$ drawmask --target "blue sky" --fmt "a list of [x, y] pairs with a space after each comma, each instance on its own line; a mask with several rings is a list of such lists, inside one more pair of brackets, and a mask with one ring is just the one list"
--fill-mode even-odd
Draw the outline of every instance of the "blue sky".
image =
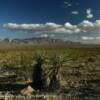
[[0, 0], [0, 37], [3, 38], [9, 37], [10, 38], [19, 38], [38, 37], [47, 37], [60, 38], [66, 40], [79, 41], [87, 43], [100, 43], [100, 20], [100, 0]]

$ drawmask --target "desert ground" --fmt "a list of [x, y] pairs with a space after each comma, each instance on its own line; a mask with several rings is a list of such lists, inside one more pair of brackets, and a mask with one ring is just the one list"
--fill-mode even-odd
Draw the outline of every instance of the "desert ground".
[[72, 45], [74, 46], [69, 45], [53, 44], [54, 45], [48, 44], [50, 45], [43, 45], [27, 46], [23, 46], [12, 48], [0, 48], [0, 98], [3, 100], [58, 100], [87, 100], [100, 100], [100, 50], [100, 46], [98, 45]]

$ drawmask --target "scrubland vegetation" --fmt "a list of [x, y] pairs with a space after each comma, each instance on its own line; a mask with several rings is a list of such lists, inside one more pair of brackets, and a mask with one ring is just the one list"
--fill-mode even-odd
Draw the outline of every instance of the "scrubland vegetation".
[[[42, 45], [40, 46], [36, 46], [32, 47], [30, 46], [11, 48], [7, 49], [0, 49], [0, 88], [1, 92], [5, 92], [3, 93], [9, 92], [9, 94], [26, 96], [28, 95], [21, 92], [21, 91], [29, 86], [31, 86], [34, 91], [30, 94], [32, 96], [43, 94], [63, 95], [65, 98], [59, 100], [66, 100], [68, 99], [64, 96], [78, 97], [98, 97], [98, 99], [92, 99], [95, 100], [99, 100], [100, 92], [100, 46], [76, 46], [56, 45]], [[44, 100], [46, 99], [41, 98], [43, 99], [38, 99], [40, 100]], [[56, 99], [51, 98], [50, 100], [54, 100]], [[74, 99], [70, 98], [72, 99], [70, 100], [76, 100]], [[46, 100], [49, 100], [48, 97]], [[17, 99], [20, 100], [22, 99]]]

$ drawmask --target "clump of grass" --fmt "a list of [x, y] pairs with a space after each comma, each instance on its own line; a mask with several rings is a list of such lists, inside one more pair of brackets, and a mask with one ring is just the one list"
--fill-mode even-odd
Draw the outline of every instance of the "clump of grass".
[[95, 58], [93, 57], [89, 57], [88, 60], [88, 62], [94, 62], [95, 60]]

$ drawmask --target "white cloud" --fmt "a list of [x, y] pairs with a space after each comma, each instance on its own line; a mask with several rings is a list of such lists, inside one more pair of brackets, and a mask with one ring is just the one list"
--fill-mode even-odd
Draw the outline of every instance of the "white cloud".
[[48, 35], [51, 37], [55, 37], [55, 34], [50, 34], [52, 35]]
[[100, 40], [100, 36], [95, 38], [98, 40]]
[[64, 27], [67, 29], [73, 29], [77, 27], [76, 25], [72, 25], [71, 23], [67, 22], [64, 24]]
[[48, 37], [48, 34], [41, 34], [40, 38], [41, 37], [45, 37], [44, 38]]
[[74, 15], [78, 15], [80, 13], [77, 11], [72, 11], [71, 13]]
[[15, 23], [7, 23], [9, 24], [4, 24], [3, 26], [8, 28], [11, 29], [17, 29], [19, 26]]
[[72, 4], [66, 1], [65, 0], [64, 5], [67, 7], [71, 7], [72, 5]]
[[46, 23], [44, 26], [49, 29], [55, 29], [63, 26], [58, 24], [52, 23]]
[[94, 26], [93, 23], [87, 20], [83, 20], [80, 25], [82, 25], [84, 27], [93, 27]]
[[81, 31], [85, 32], [94, 30], [94, 23], [91, 22], [87, 20], [82, 21], [79, 25], [79, 26], [81, 30]]
[[81, 39], [84, 40], [100, 40], [100, 36], [96, 37], [98, 36], [92, 37], [94, 36], [82, 36]]
[[73, 5], [71, 4], [66, 5], [69, 6], [69, 7]]
[[66, 0], [64, 3], [65, 4], [69, 4]]
[[82, 22], [77, 25], [74, 25], [69, 22], [67, 22], [63, 25], [58, 24], [50, 22], [49, 23], [41, 24], [20, 24], [12, 23], [4, 24], [3, 27], [8, 29], [19, 30], [29, 31], [38, 32], [43, 32], [41, 33], [45, 32], [45, 33], [47, 32], [52, 34], [53, 33], [61, 33], [72, 34], [76, 33], [74, 34], [78, 33], [83, 32], [90, 32], [94, 33], [92, 32], [97, 33], [99, 34], [100, 32], [100, 20], [95, 20], [97, 21], [93, 22], [87, 20], [83, 20]]
[[82, 36], [82, 38], [81, 36], [82, 40], [94, 40], [96, 38], [87, 36]]
[[68, 22], [64, 24], [64, 26], [67, 30], [71, 30], [73, 34], [74, 33], [79, 33], [81, 30], [76, 26], [78, 25], [73, 25]]
[[56, 33], [66, 33], [70, 34], [74, 33], [72, 30], [64, 28], [59, 28], [53, 31]]
[[6, 28], [11, 29], [15, 29], [26, 30], [39, 31], [48, 31], [53, 30], [62, 26], [62, 25], [57, 24], [53, 23], [39, 24], [19, 24], [13, 23], [10, 23], [2, 25]]
[[93, 14], [89, 14], [88, 13], [87, 18], [93, 18]]
[[90, 8], [89, 7], [86, 11], [86, 15], [87, 13], [86, 17], [89, 18], [93, 18], [92, 9]]
[[83, 22], [79, 24], [80, 29], [83, 31], [87, 32], [91, 32], [100, 33], [100, 20], [96, 20], [95, 22], [91, 22], [87, 20], [84, 20]]
[[9, 23], [7, 24], [2, 25], [6, 28], [11, 29], [19, 29], [23, 30], [21, 29], [26, 30], [37, 30], [42, 28], [43, 30], [44, 26], [43, 24], [19, 24], [13, 23]]
[[64, 24], [66, 25], [62, 25], [54, 23], [39, 24], [20, 24], [12, 23], [4, 24], [3, 26], [6, 28], [11, 29], [24, 30], [31, 31], [29, 30], [33, 31], [37, 31], [40, 32], [38, 31], [46, 32], [50, 32], [54, 33], [52, 32], [57, 33], [57, 32], [60, 33], [69, 33], [67, 34], [75, 33], [79, 32], [79, 30], [76, 25], [72, 25], [68, 22], [66, 23]]

